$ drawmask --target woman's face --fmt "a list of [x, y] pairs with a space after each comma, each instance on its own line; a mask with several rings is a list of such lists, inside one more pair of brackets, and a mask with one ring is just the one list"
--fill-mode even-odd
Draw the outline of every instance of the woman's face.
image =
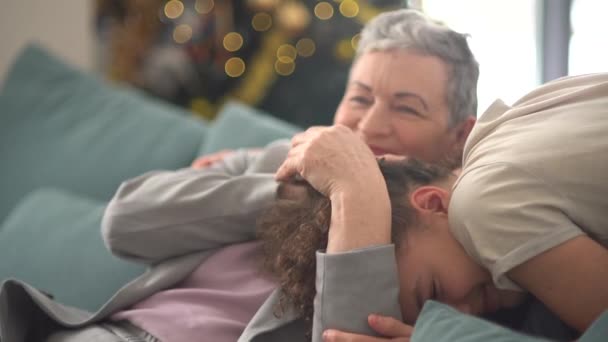
[[494, 286], [489, 272], [474, 261], [466, 252], [460, 243], [455, 239], [450, 231], [447, 215], [430, 211], [422, 213], [413, 205], [419, 218], [424, 215], [420, 222], [425, 222], [421, 226], [409, 227], [405, 234], [404, 241], [396, 253], [400, 285], [400, 304], [404, 320], [409, 323], [414, 323], [425, 301], [431, 299], [450, 305], [463, 312], [474, 315], [479, 315], [493, 312], [504, 307], [513, 307], [523, 300], [524, 295], [520, 292], [500, 290]]
[[376, 155], [391, 154], [412, 156], [427, 161], [433, 161], [443, 157], [453, 149], [463, 144], [474, 119], [464, 128], [462, 124], [448, 130], [448, 119], [449, 111], [446, 100], [446, 88], [448, 77], [448, 68], [438, 57], [426, 56], [406, 51], [393, 50], [364, 53], [353, 66], [344, 96], [336, 112], [334, 123], [345, 125], [360, 135]]

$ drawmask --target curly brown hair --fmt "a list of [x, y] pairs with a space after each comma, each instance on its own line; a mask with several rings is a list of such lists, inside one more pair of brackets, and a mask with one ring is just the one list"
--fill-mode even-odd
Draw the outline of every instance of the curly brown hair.
[[[316, 251], [326, 249], [331, 218], [331, 201], [322, 195], [306, 182], [281, 183], [277, 192], [277, 203], [257, 220], [257, 234], [262, 242], [264, 255], [263, 269], [268, 272], [277, 280], [281, 290], [280, 300], [275, 310], [275, 315], [279, 316], [283, 314], [288, 306], [292, 308], [312, 327], [313, 303], [315, 293]], [[387, 186], [392, 208], [392, 225], [391, 240], [398, 248], [405, 239], [404, 233], [416, 220], [415, 213], [409, 204], [408, 195], [413, 188], [445, 179], [453, 169], [453, 164], [427, 164], [415, 159], [393, 160], [389, 161], [380, 159], [379, 166]]]

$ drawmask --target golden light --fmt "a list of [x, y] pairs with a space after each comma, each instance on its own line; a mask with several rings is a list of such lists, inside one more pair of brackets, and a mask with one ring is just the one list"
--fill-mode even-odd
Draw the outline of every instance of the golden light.
[[181, 1], [177, 0], [172, 0], [168, 2], [167, 2], [164, 7], [164, 12], [167, 17], [171, 19], [175, 19], [182, 15], [184, 11], [184, 5]]
[[192, 37], [192, 33], [193, 33], [192, 29], [189, 25], [185, 24], [180, 24], [174, 29], [173, 34], [173, 38], [176, 42], [181, 44], [185, 43], [191, 39]]
[[266, 31], [272, 26], [272, 18], [269, 14], [265, 13], [257, 13], [252, 19], [252, 26], [255, 30], [259, 32]]
[[318, 18], [322, 20], [327, 20], [331, 18], [333, 16], [334, 12], [332, 5], [326, 2], [319, 2], [314, 8], [314, 12], [317, 17]]
[[239, 50], [242, 47], [243, 43], [243, 39], [241, 35], [239, 33], [235, 32], [228, 32], [230, 33], [226, 34], [223, 40], [223, 45], [226, 50], [232, 52]]
[[206, 14], [212, 11], [214, 7], [214, 0], [196, 0], [195, 5], [195, 9], [198, 13], [202, 14]]
[[247, 2], [249, 7], [255, 10], [259, 10], [270, 11], [274, 9], [279, 3], [279, 0], [248, 0]]
[[289, 44], [282, 44], [277, 50], [277, 59], [285, 63], [293, 62], [295, 59], [297, 55], [297, 51], [295, 47]]
[[316, 46], [313, 40], [309, 38], [301, 38], [296, 44], [296, 48], [299, 55], [303, 57], [309, 57], [313, 55], [316, 49]]
[[241, 58], [235, 57], [231, 57], [225, 64], [225, 71], [228, 76], [233, 77], [238, 77], [242, 75], [245, 71], [245, 63]]
[[275, 63], [275, 69], [276, 73], [282, 76], [288, 76], [292, 74], [294, 72], [295, 68], [295, 62], [291, 61], [290, 62], [286, 62], [279, 60], [278, 59]]
[[356, 16], [359, 12], [359, 7], [356, 1], [352, 0], [345, 0], [340, 3], [339, 9], [341, 14], [346, 17], [351, 18]]
[[344, 61], [352, 59], [354, 56], [354, 49], [353, 49], [351, 41], [348, 39], [344, 39], [340, 41], [339, 41], [335, 49], [335, 56]]
[[216, 113], [217, 109], [215, 105], [214, 105], [208, 100], [202, 97], [196, 97], [191, 100], [190, 107], [192, 110], [201, 116], [208, 119], [213, 119]]
[[351, 41], [351, 45], [354, 50], [356, 50], [359, 42], [361, 38], [360, 34], [356, 34], [356, 35], [352, 37]]
[[284, 28], [289, 31], [296, 32], [300, 32], [304, 30], [309, 25], [311, 17], [309, 12], [306, 6], [300, 2], [290, 1], [282, 4], [276, 11], [276, 21], [278, 25]]

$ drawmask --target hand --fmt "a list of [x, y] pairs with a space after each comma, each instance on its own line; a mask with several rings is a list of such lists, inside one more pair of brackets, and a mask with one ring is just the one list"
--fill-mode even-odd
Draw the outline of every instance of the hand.
[[372, 314], [373, 315], [368, 316], [368, 323], [372, 329], [384, 337], [374, 337], [366, 335], [354, 334], [331, 329], [326, 330], [323, 335], [323, 341], [328, 342], [373, 342], [390, 341], [409, 342], [414, 330], [413, 327], [391, 317]]
[[211, 166], [212, 164], [222, 160], [227, 156], [235, 152], [233, 150], [223, 150], [207, 155], [199, 157], [192, 162], [191, 167], [194, 169], [202, 169]]
[[384, 181], [372, 151], [355, 133], [345, 126], [338, 125], [327, 127], [313, 127], [294, 136], [291, 141], [292, 146], [286, 159], [276, 173], [275, 178], [280, 181], [285, 181], [292, 177], [299, 175], [318, 191], [328, 197], [338, 193], [368, 188], [372, 186], [385, 187]]
[[318, 191], [330, 199], [332, 208], [332, 214], [328, 237], [327, 253], [337, 253], [362, 248], [390, 243], [391, 221], [391, 207], [385, 182], [375, 157], [367, 145], [346, 126], [337, 125], [329, 127], [314, 127], [293, 137], [292, 146], [285, 161], [278, 170], [275, 176], [277, 180], [284, 181], [294, 176], [299, 175]]

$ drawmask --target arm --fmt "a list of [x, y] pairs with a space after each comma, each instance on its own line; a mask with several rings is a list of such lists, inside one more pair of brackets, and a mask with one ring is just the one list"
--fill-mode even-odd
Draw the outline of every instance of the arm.
[[401, 319], [398, 297], [399, 287], [394, 249], [391, 244], [391, 207], [385, 183], [375, 158], [367, 146], [351, 131], [344, 127], [336, 126], [327, 128], [312, 128], [294, 137], [289, 155], [277, 173], [277, 178], [285, 180], [298, 173], [321, 193], [331, 199], [331, 219], [328, 238], [327, 253], [317, 253], [316, 291], [313, 322], [313, 341], [321, 341], [324, 331], [329, 328], [369, 335], [376, 335], [368, 323], [368, 314], [377, 313]]
[[269, 207], [275, 198], [276, 186], [272, 173], [282, 161], [287, 151], [287, 145], [278, 143], [269, 146], [256, 158], [251, 158], [246, 152], [237, 153], [204, 170], [184, 169], [176, 171], [160, 171], [148, 173], [123, 183], [106, 209], [102, 223], [102, 233], [106, 244], [111, 251], [118, 256], [146, 263], [155, 263], [161, 260], [194, 252], [219, 247], [226, 244], [255, 239], [255, 221], [259, 213]]
[[401, 320], [400, 308], [398, 302], [399, 289], [395, 259], [394, 245], [384, 245], [340, 253], [331, 254], [318, 252], [316, 282], [317, 293], [314, 304], [313, 331], [313, 341], [322, 341], [322, 334], [328, 328], [354, 333], [377, 336], [368, 323], [368, 315], [372, 313], [393, 317]]
[[543, 302], [564, 321], [581, 332], [587, 329], [592, 322], [604, 311], [608, 308], [608, 250], [587, 236], [579, 236], [536, 256], [514, 268], [508, 273], [509, 277], [519, 285], [532, 293]]

